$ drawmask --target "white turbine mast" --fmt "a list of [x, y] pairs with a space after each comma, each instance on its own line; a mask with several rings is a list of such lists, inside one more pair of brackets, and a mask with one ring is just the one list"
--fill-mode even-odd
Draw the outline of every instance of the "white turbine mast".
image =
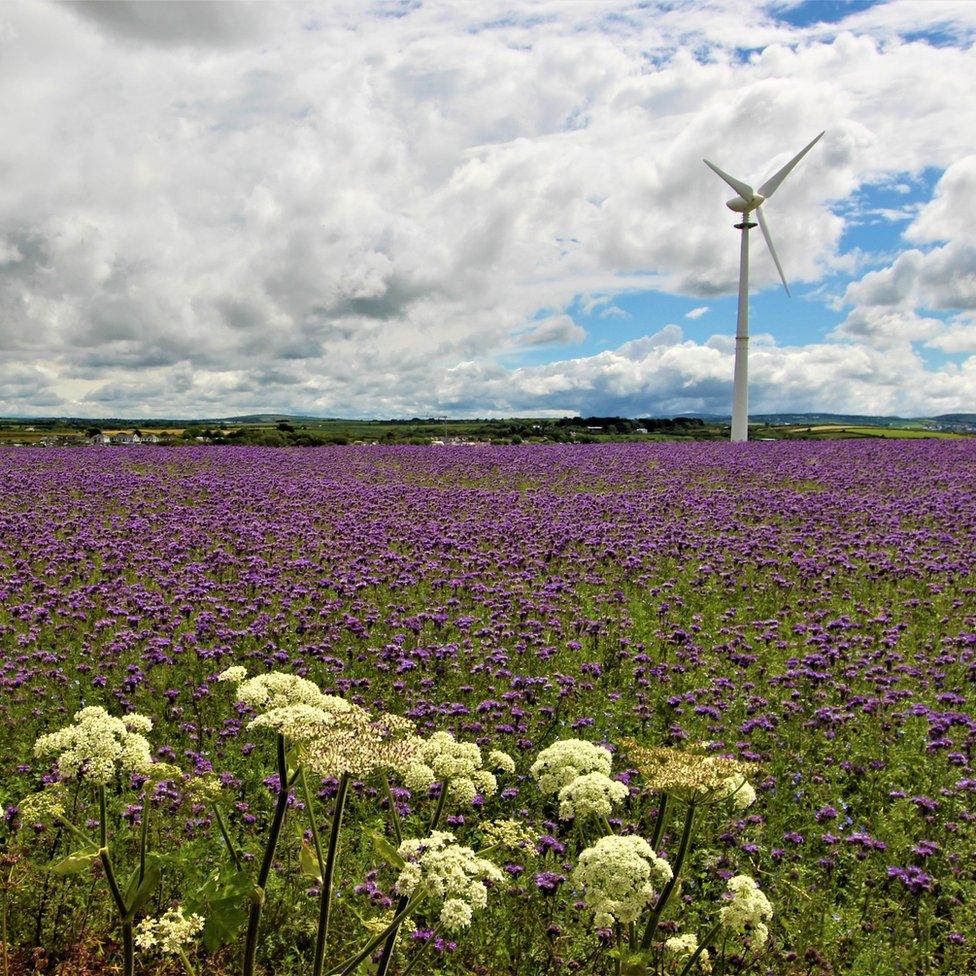
[[725, 203], [728, 208], [742, 215], [742, 221], [733, 226], [741, 231], [737, 329], [735, 346], [731, 442], [748, 441], [748, 300], [749, 230], [757, 225], [748, 219], [753, 212], [788, 296], [790, 293], [783, 270], [775, 250], [761, 207], [774, 193], [793, 169], [825, 133], [821, 132], [793, 158], [755, 190], [748, 184], [731, 176], [707, 159], [702, 161], [729, 185], [738, 195]]

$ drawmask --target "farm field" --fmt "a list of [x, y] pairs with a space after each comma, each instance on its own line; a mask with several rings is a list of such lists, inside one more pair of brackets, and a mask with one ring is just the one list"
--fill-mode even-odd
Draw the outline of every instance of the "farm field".
[[[976, 710], [976, 441], [968, 440], [322, 448], [216, 447], [0, 450], [0, 893], [6, 973], [435, 973], [492, 975], [721, 973], [848, 974], [962, 973], [976, 971]], [[771, 906], [737, 923], [735, 878], [752, 878]], [[190, 923], [172, 945], [148, 923], [178, 905]], [[437, 874], [439, 844], [462, 866], [452, 882]], [[125, 747], [94, 762], [104, 735]], [[676, 940], [693, 935], [709, 954], [687, 951]], [[559, 740], [584, 740], [561, 753], [544, 751]], [[566, 792], [577, 772], [593, 789]], [[66, 726], [81, 733], [34, 743]]]

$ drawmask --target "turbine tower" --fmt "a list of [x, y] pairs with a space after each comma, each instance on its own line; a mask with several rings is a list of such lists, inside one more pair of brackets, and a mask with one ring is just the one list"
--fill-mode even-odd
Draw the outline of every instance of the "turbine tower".
[[790, 292], [761, 208], [763, 203], [771, 197], [792, 170], [807, 153], [823, 136], [823, 131], [756, 190], [746, 183], [731, 176], [707, 159], [702, 161], [729, 185], [738, 195], [725, 203], [728, 208], [742, 215], [742, 220], [733, 226], [741, 231], [737, 326], [735, 346], [731, 442], [748, 441], [748, 300], [749, 230], [757, 225], [749, 220], [749, 216], [754, 212], [763, 236], [788, 296]]

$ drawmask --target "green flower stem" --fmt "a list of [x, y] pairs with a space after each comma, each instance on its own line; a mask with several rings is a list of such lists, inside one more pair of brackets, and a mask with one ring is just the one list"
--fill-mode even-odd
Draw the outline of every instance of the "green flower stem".
[[656, 819], [652, 835], [650, 842], [650, 846], [657, 851], [667, 823], [668, 818], [670, 795], [666, 792], [662, 792], [660, 797]]
[[240, 857], [231, 838], [225, 821], [219, 808], [215, 802], [210, 805], [213, 812], [223, 839], [237, 871], [242, 871], [242, 866]]
[[429, 946], [434, 942], [441, 930], [441, 925], [439, 922], [433, 930], [432, 936], [415, 952], [413, 957], [408, 965], [402, 972], [401, 976], [407, 976], [415, 967], [417, 963], [424, 954]]
[[308, 811], [310, 829], [312, 834], [320, 877], [324, 877], [325, 867], [320, 837], [315, 816], [313, 800], [305, 769], [302, 766], [300, 778], [307, 811]]
[[277, 762], [279, 782], [279, 792], [263, 860], [259, 872], [254, 893], [251, 900], [246, 937], [242, 970], [242, 976], [253, 976], [255, 967], [258, 936], [261, 916], [265, 900], [265, 889], [271, 870], [287, 807], [289, 788], [284, 737], [280, 734], [276, 736], [277, 742]]
[[721, 929], [721, 922], [715, 924], [698, 946], [694, 953], [685, 965], [681, 970], [679, 976], [686, 976], [691, 970], [693, 966], [707, 947], [714, 939]]
[[697, 800], [693, 797], [689, 803], [677, 856], [672, 868], [672, 877], [666, 884], [648, 921], [641, 944], [641, 948], [646, 951], [650, 946], [656, 930], [657, 925], [680, 878], [680, 873], [690, 845], [697, 809]]
[[184, 968], [189, 976], [197, 976], [186, 954], [182, 948], [177, 948], [177, 954], [179, 957]]
[[[340, 778], [335, 803], [335, 807], [329, 836], [328, 849], [322, 873], [319, 919], [313, 961], [313, 976], [321, 976], [323, 967], [330, 919], [335, 868], [337, 860], [339, 835], [350, 781], [350, 773], [343, 773]], [[319, 859], [321, 865], [321, 849], [317, 847]]]
[[100, 815], [99, 822], [100, 847], [107, 850], [107, 824], [106, 799], [104, 786], [98, 785], [98, 794]]
[[[382, 955], [378, 964], [375, 976], [386, 976], [392, 961], [399, 932], [399, 925], [390, 931], [383, 949]], [[397, 913], [404, 909], [409, 899], [404, 894], [398, 901], [396, 908]]]
[[134, 976], [134, 948], [133, 925], [131, 921], [123, 921], [122, 926], [123, 948], [123, 970], [124, 976]]
[[127, 912], [127, 908], [122, 894], [117, 882], [111, 861], [109, 855], [108, 849], [103, 847], [98, 852], [106, 877], [109, 886], [113, 901], [122, 918], [125, 919]]
[[398, 911], [387, 927], [380, 933], [368, 942], [366, 946], [353, 957], [339, 964], [324, 976], [335, 976], [339, 974], [343, 976], [350, 976], [363, 961], [368, 958], [377, 947], [393, 932], [397, 929], [403, 920], [426, 896], [426, 892], [422, 892], [409, 899], [403, 909]]
[[87, 847], [96, 848], [99, 846], [94, 839], [63, 817], [59, 816], [55, 818], [57, 822], [69, 830], [83, 841], [84, 841]]
[[150, 812], [150, 804], [148, 791], [144, 794], [143, 801], [143, 807], [141, 817], [140, 843], [139, 880], [139, 885], [143, 881], [146, 871], [146, 865], [148, 834], [148, 827]]
[[[390, 930], [379, 962], [375, 976], [386, 976], [392, 960], [399, 932], [399, 923]], [[441, 792], [428, 831], [431, 834], [438, 826], [446, 804], [448, 784], [446, 780], [441, 783]], [[398, 915], [405, 907], [408, 901], [407, 896], [401, 896], [395, 909]]]
[[103, 867], [112, 897], [121, 919], [123, 951], [123, 976], [134, 976], [134, 942], [132, 921], [128, 918], [128, 910], [117, 881], [109, 853], [107, 827], [107, 808], [104, 786], [98, 785], [99, 808], [100, 814], [99, 833], [101, 844], [98, 855]]
[[402, 831], [400, 819], [395, 800], [390, 787], [388, 777], [384, 774], [382, 779], [390, 810], [391, 828], [398, 848], [402, 842]]
[[448, 788], [448, 784], [446, 780], [441, 783], [441, 792], [433, 816], [428, 829], [428, 833], [432, 833], [437, 827], [439, 823], [446, 803]]
[[3, 976], [9, 976], [8, 937], [7, 919], [9, 890], [11, 890], [14, 870], [14, 865], [11, 865], [4, 883], [0, 891], [2, 895], [2, 904], [0, 904], [0, 953], [2, 955]]

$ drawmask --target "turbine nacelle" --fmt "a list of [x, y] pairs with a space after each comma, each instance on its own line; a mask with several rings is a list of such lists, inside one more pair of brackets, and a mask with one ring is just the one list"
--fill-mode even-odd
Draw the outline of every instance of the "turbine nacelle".
[[765, 198], [757, 193], [747, 199], [742, 196], [737, 196], [725, 202], [726, 206], [732, 211], [743, 214], [747, 214], [758, 208], [764, 202]]

